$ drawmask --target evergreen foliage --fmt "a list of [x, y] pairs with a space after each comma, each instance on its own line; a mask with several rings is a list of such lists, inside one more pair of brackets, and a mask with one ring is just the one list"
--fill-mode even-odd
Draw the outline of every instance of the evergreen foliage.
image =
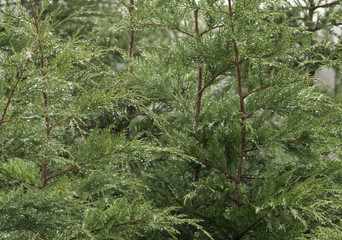
[[[6, 239], [280, 239], [340, 239], [342, 228], [340, 220], [342, 174], [341, 169], [342, 107], [338, 100], [337, 81], [334, 92], [335, 99], [323, 93], [314, 78], [315, 72], [323, 67], [331, 67], [339, 73], [342, 59], [341, 40], [331, 41], [335, 30], [341, 26], [340, 1], [232, 0], [188, 0], [170, 1], [162, 0], [96, 1], [30, 1], [14, 4], [7, 2], [1, 6], [0, 39], [0, 237]], [[326, 39], [316, 39], [319, 31], [325, 33]], [[320, 15], [316, 10], [327, 9]]]

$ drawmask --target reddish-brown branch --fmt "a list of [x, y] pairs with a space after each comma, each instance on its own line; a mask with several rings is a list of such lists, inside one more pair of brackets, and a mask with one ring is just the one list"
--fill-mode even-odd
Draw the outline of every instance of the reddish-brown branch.
[[195, 117], [194, 115], [195, 121], [195, 133], [197, 133], [198, 129], [198, 120], [200, 113], [201, 109], [202, 91], [201, 92], [202, 86], [203, 77], [202, 74], [202, 66], [201, 68], [202, 61], [199, 62], [198, 71], [198, 84], [197, 93], [196, 104]]
[[217, 190], [217, 189], [215, 190], [221, 193], [221, 194], [232, 201], [238, 205], [244, 205], [242, 203], [237, 201], [237, 199], [233, 198], [233, 197], [226, 193], [221, 190]]
[[230, 172], [223, 169], [211, 163], [209, 163], [205, 161], [198, 159], [195, 160], [207, 166], [209, 166], [223, 173], [233, 180], [234, 181], [236, 181], [237, 180], [235, 176], [233, 176]]
[[[41, 72], [41, 76], [44, 77], [46, 75], [46, 71], [44, 71], [44, 58], [43, 45], [40, 39], [39, 38], [39, 26], [35, 11], [32, 1], [33, 0], [30, 0], [30, 4], [34, 20], [35, 28], [36, 26], [36, 31], [38, 39], [38, 44], [40, 55]], [[46, 133], [48, 138], [49, 138], [51, 129], [48, 116], [45, 117], [46, 125]], [[47, 107], [48, 103], [48, 96], [46, 91], [43, 91], [44, 102], [44, 106]]]
[[340, 3], [340, 0], [339, 0], [337, 1], [336, 1], [329, 3], [319, 5], [315, 6], [309, 6], [309, 10], [312, 11], [317, 10], [315, 9], [322, 8], [332, 6], [337, 4]]
[[227, 67], [225, 68], [216, 74], [204, 84], [205, 85], [201, 88], [200, 92], [202, 92], [209, 86], [211, 82], [215, 80], [217, 77], [221, 75], [229, 69], [231, 67]]
[[218, 25], [208, 29], [200, 33], [201, 36], [207, 33], [212, 30], [226, 26], [223, 24], [219, 25]]
[[[39, 24], [36, 15], [35, 10], [33, 5], [32, 0], [30, 0], [30, 4], [34, 20], [35, 28], [36, 26], [36, 31], [38, 39], [38, 45], [40, 53], [40, 57], [41, 71], [41, 76], [45, 76], [46, 72], [43, 71], [44, 67], [44, 57], [43, 46], [41, 40], [38, 38], [40, 38], [39, 33]], [[44, 99], [45, 101], [45, 97], [44, 95]]]
[[243, 162], [244, 154], [244, 149], [246, 133], [246, 126], [243, 126], [241, 132], [241, 136], [239, 152], [239, 157], [237, 173], [237, 177], [236, 185], [240, 184], [242, 171]]
[[[315, 32], [322, 29], [321, 28], [320, 26], [319, 28], [317, 24], [314, 28], [307, 28], [307, 30], [311, 32]], [[342, 22], [336, 22], [338, 23], [333, 23], [334, 26], [338, 26], [342, 25]]]
[[[203, 80], [202, 69], [201, 63], [202, 65], [203, 61], [204, 60], [199, 60], [198, 67], [198, 79], [197, 77], [198, 84], [197, 89], [196, 102], [194, 118], [195, 120], [195, 131], [194, 129], [195, 134], [197, 133], [199, 124], [198, 121], [201, 109], [201, 103], [203, 90], [201, 92]], [[198, 9], [195, 9], [194, 11], [194, 15], [195, 29], [197, 36], [200, 37], [199, 25], [198, 16]]]
[[262, 106], [258, 109], [250, 112], [243, 117], [244, 122], [246, 120], [254, 114], [256, 114], [254, 113], [262, 109], [266, 108], [267, 107], [264, 105]]
[[246, 120], [253, 115], [256, 111], [252, 111], [250, 112], [246, 115], [243, 117], [244, 122]]
[[[130, 25], [131, 29], [130, 30], [130, 34], [128, 50], [129, 54], [129, 59], [132, 60], [134, 56], [134, 41], [135, 37], [134, 20], [133, 14], [134, 6], [134, 0], [130, 0], [130, 4], [129, 5], [123, 2], [121, 3], [123, 4], [128, 8]], [[128, 120], [125, 127], [127, 130], [125, 135], [128, 140], [130, 138], [130, 134], [129, 127], [131, 123], [134, 107], [129, 105], [126, 105], [126, 109], [128, 116]], [[133, 68], [131, 63], [129, 66], [129, 72], [132, 73], [133, 73]]]
[[[30, 4], [34, 20], [34, 24], [35, 24], [38, 41], [38, 45], [40, 54], [40, 60], [41, 74], [40, 74], [43, 79], [46, 74], [46, 71], [44, 71], [44, 54], [43, 45], [39, 35], [40, 35], [38, 19], [37, 19], [34, 7], [32, 1], [33, 0], [30, 0]], [[46, 187], [47, 181], [47, 174], [48, 162], [45, 158], [43, 166], [43, 175], [42, 184], [41, 188], [42, 188]], [[49, 140], [51, 130], [49, 118], [46, 114], [45, 118], [46, 132], [47, 139]], [[47, 109], [48, 107], [48, 95], [46, 91], [44, 89], [43, 93], [44, 103], [45, 108]]]
[[[244, 115], [246, 115], [245, 110], [243, 95], [242, 90], [243, 89], [242, 82], [241, 65], [240, 67], [239, 53], [236, 41], [234, 38], [233, 41], [232, 39], [235, 55], [235, 59], [237, 76], [238, 86], [238, 92], [240, 104], [240, 112]], [[241, 178], [243, 161], [244, 156], [245, 134], [246, 136], [246, 127], [244, 123], [244, 122], [246, 120], [243, 116], [242, 121], [242, 127], [240, 139], [239, 156], [237, 174], [236, 179], [237, 177], [236, 185], [239, 185], [240, 183]]]
[[263, 86], [253, 90], [244, 95], [243, 94], [243, 99], [244, 99], [250, 95], [261, 90], [271, 87], [271, 85], [265, 85], [267, 86]]
[[43, 175], [43, 179], [42, 188], [45, 188], [47, 184], [48, 179], [47, 177], [47, 173], [48, 163], [46, 159], [44, 161], [43, 168], [43, 172], [42, 170]]
[[239, 61], [241, 63], [250, 59], [257, 58], [259, 58], [259, 56], [252, 56], [244, 58]]
[[[265, 214], [256, 219], [253, 223], [246, 228], [242, 233], [235, 237], [234, 236], [234, 240], [238, 240], [242, 239], [244, 235], [260, 222], [262, 220], [269, 215], [269, 213], [265, 213]], [[281, 207], [281, 208], [273, 210], [272, 213], [279, 211], [282, 211], [286, 209], [285, 207]]]
[[47, 176], [46, 181], [48, 181], [58, 176], [74, 170], [93, 161], [96, 160], [100, 159], [107, 156], [113, 155], [119, 153], [117, 152], [110, 152], [112, 153], [108, 153], [101, 156], [97, 158], [94, 158], [82, 163], [78, 164], [75, 165], [69, 168], [59, 172], [51, 175], [49, 176]]
[[258, 150], [260, 149], [256, 147], [252, 147], [254, 148], [245, 149], [244, 152], [248, 152]]
[[132, 58], [133, 56], [134, 37], [135, 32], [133, 26], [134, 22], [133, 15], [133, 10], [134, 0], [130, 0], [130, 6], [128, 6], [129, 13], [130, 17], [130, 22], [131, 28], [130, 33], [129, 50], [129, 57]]
[[235, 64], [236, 64], [236, 61], [234, 60], [229, 59], [225, 59], [225, 61]]
[[[246, 122], [245, 114], [246, 116], [243, 94], [242, 73], [241, 68], [242, 60], [244, 59], [240, 59], [239, 52], [236, 40], [233, 37], [232, 42], [233, 46], [235, 55], [235, 60], [234, 62], [236, 66], [237, 79], [238, 85], [238, 91], [240, 106], [240, 111], [243, 116], [241, 120], [242, 120], [241, 125], [242, 127], [240, 137], [240, 142], [238, 158], [237, 170], [235, 184], [237, 186], [240, 184], [241, 180], [243, 163], [244, 157], [244, 153], [246, 134], [246, 129], [245, 120]], [[233, 19], [233, 14], [231, 0], [228, 0], [229, 11], [229, 15], [231, 22]], [[240, 192], [238, 186], [236, 189], [236, 198], [239, 203], [240, 201]]]
[[130, 6], [126, 3], [123, 1], [119, 2], [128, 8], [130, 8]]
[[221, 10], [217, 10], [214, 12], [222, 13], [230, 15], [230, 13], [226, 11]]
[[33, 186], [34, 187], [39, 188], [39, 187], [33, 184], [19, 178], [10, 176], [9, 175], [5, 173], [0, 171], [0, 174], [7, 176], [12, 179], [23, 183], [27, 185]]
[[198, 9], [195, 9], [194, 11], [195, 25], [195, 30], [198, 36], [199, 35], [200, 35], [199, 27], [198, 20]]
[[228, 0], [229, 11], [228, 15], [229, 15], [231, 22], [232, 20], [233, 14], [231, 0]]
[[239, 240], [250, 230], [262, 220], [268, 215], [266, 214], [264, 215], [263, 215], [258, 218], [250, 225], [240, 234], [236, 237], [235, 236], [234, 240]]
[[[6, 114], [9, 106], [12, 100], [13, 96], [14, 93], [18, 85], [22, 78], [24, 73], [26, 70], [28, 65], [31, 60], [31, 58], [28, 58], [23, 68], [17, 78], [17, 80], [15, 84], [11, 90], [11, 91], [6, 104], [1, 117], [0, 122], [0, 126], [4, 123], [8, 121], [4, 120]], [[34, 51], [35, 53], [35, 50]]]
[[336, 97], [338, 93], [338, 78], [335, 77], [334, 79], [333, 88], [333, 96]]

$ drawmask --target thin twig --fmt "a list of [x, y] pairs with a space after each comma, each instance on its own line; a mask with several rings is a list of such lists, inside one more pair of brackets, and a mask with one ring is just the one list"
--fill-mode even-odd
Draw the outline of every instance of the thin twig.
[[[9, 121], [4, 120], [6, 114], [9, 106], [12, 100], [13, 96], [13, 95], [18, 85], [22, 78], [24, 73], [26, 70], [28, 65], [31, 60], [31, 57], [29, 57], [26, 61], [26, 62], [23, 68], [17, 78], [17, 80], [15, 84], [11, 90], [11, 91], [4, 109], [0, 120], [0, 126], [4, 123]], [[35, 52], [37, 48], [33, 51], [33, 53]]]
[[[44, 75], [45, 77], [46, 73], [44, 70], [44, 54], [42, 41], [40, 39], [40, 35], [38, 19], [37, 19], [34, 7], [32, 1], [33, 0], [30, 0], [30, 4], [34, 20], [34, 22], [38, 39], [38, 44], [40, 55], [41, 74], [40, 74], [44, 81]], [[43, 173], [42, 188], [46, 187], [47, 181], [47, 174], [48, 162], [45, 158], [43, 166]], [[46, 114], [45, 118], [46, 132], [47, 139], [49, 140], [51, 130], [49, 118]], [[46, 91], [44, 89], [43, 93], [44, 101], [44, 105], [47, 110], [48, 107], [48, 95]]]
[[260, 108], [250, 112], [243, 117], [244, 122], [246, 120], [258, 111], [262, 109], [265, 109], [267, 107], [264, 105], [260, 107]]
[[58, 176], [74, 170], [93, 161], [96, 160], [100, 159], [107, 156], [113, 155], [118, 153], [120, 152], [110, 152], [112, 153], [108, 153], [101, 156], [97, 158], [94, 158], [82, 163], [78, 164], [75, 165], [69, 168], [59, 172], [51, 175], [49, 176], [47, 176], [47, 181], [51, 180], [51, 179], [56, 177]]
[[220, 28], [226, 26], [223, 24], [219, 25], [217, 25], [204, 31], [200, 33], [201, 36], [207, 33], [212, 30], [217, 29], [215, 28]]
[[42, 187], [40, 188], [45, 188], [47, 184], [48, 179], [47, 176], [48, 161], [45, 159], [44, 158], [43, 171], [42, 169], [43, 176], [43, 180]]
[[224, 192], [221, 190], [216, 189], [216, 191], [220, 192], [221, 194], [229, 199], [235, 203], [239, 205], [244, 204], [240, 202], [239, 202], [234, 198], [228, 194]]
[[266, 214], [264, 215], [263, 215], [258, 218], [250, 225], [240, 234], [236, 237], [235, 236], [234, 240], [239, 240], [250, 230], [257, 224], [267, 216], [267, 214]]
[[229, 59], [225, 59], [225, 61], [235, 64], [236, 64], [236, 61], [234, 60]]
[[4, 175], [12, 179], [23, 183], [37, 188], [41, 188], [40, 187], [26, 181], [16, 177], [9, 176], [9, 175], [5, 173], [0, 171], [0, 174]]
[[120, 3], [124, 5], [125, 7], [130, 8], [132, 6], [130, 6], [126, 3], [124, 1], [120, 1]]
[[[269, 213], [267, 213], [263, 215], [258, 218], [250, 225], [240, 234], [236, 237], [234, 237], [234, 240], [238, 240], [242, 239], [245, 234], [249, 231], [262, 220], [266, 217], [267, 217]], [[279, 211], [285, 210], [284, 206], [283, 208], [282, 206], [281, 208], [273, 210], [272, 213]]]
[[[238, 163], [235, 183], [236, 189], [236, 198], [237, 202], [240, 202], [240, 192], [239, 187], [238, 187], [241, 181], [242, 172], [242, 168], [244, 159], [244, 152], [246, 136], [246, 127], [245, 123], [246, 119], [245, 117], [242, 117], [241, 127], [242, 126], [240, 137], [240, 143], [238, 155]], [[240, 107], [240, 111], [243, 116], [247, 115], [246, 114], [245, 111], [245, 107], [244, 103], [243, 94], [242, 73], [241, 68], [242, 60], [244, 59], [240, 59], [238, 47], [235, 38], [232, 39], [232, 40], [235, 56], [234, 62], [236, 66], [237, 79], [238, 87], [238, 92]], [[229, 12], [230, 21], [233, 21], [233, 14], [231, 0], [228, 0]], [[238, 203], [237, 206], [239, 206]]]
[[[131, 28], [130, 33], [129, 50], [129, 58], [131, 59], [133, 56], [134, 37], [135, 32], [133, 27], [134, 23], [133, 14], [133, 10], [134, 0], [130, 0], [130, 6], [127, 6], [129, 11], [130, 21]], [[132, 69], [129, 70], [132, 72]]]
[[223, 173], [233, 180], [234, 181], [236, 181], [237, 180], [235, 176], [233, 176], [230, 172], [223, 169], [222, 168], [215, 165], [211, 163], [209, 163], [207, 162], [196, 158], [196, 162], [197, 161], [207, 166], [209, 166]]
[[244, 99], [250, 95], [261, 90], [271, 87], [271, 85], [265, 85], [267, 86], [263, 86], [253, 90], [244, 95], [243, 94], [243, 99]]
[[199, 27], [198, 18], [198, 9], [195, 9], [194, 11], [195, 25], [195, 30], [198, 36], [199, 35], [200, 35]]
[[217, 77], [221, 75], [225, 72], [230, 68], [230, 67], [231, 66], [227, 67], [222, 70], [216, 74], [204, 84], [205, 85], [201, 88], [200, 92], [202, 92], [209, 86], [211, 82], [215, 80]]
[[232, 20], [233, 14], [231, 0], [228, 0], [229, 11], [228, 15], [229, 15], [231, 22]]
[[322, 8], [332, 6], [336, 4], [340, 3], [340, 0], [336, 1], [329, 3], [319, 5], [315, 6], [309, 6], [309, 10], [313, 11], [319, 8]]
[[260, 149], [256, 147], [252, 147], [254, 148], [245, 149], [244, 152], [248, 152], [258, 150]]
[[202, 65], [202, 60], [200, 60], [198, 66], [198, 86], [197, 90], [196, 105], [195, 116], [194, 114], [195, 122], [195, 133], [197, 133], [198, 129], [198, 124], [199, 126], [198, 119], [200, 114], [201, 108], [202, 92], [204, 92], [200, 90], [202, 90], [202, 80], [203, 82], [202, 70], [201, 63]]
[[240, 60], [240, 64], [241, 63], [250, 59], [259, 58], [261, 57], [257, 56], [251, 56], [249, 57], [243, 58]]
[[[236, 68], [238, 85], [238, 91], [240, 106], [240, 112], [244, 115], [246, 115], [245, 110], [243, 95], [242, 91], [243, 87], [242, 82], [242, 78], [240, 62], [239, 57], [239, 52], [236, 41], [234, 38], [232, 41], [234, 49], [235, 55]], [[244, 148], [246, 131], [246, 127], [244, 123], [242, 123], [242, 125], [240, 141], [239, 156], [237, 174], [237, 180], [236, 185], [239, 185], [241, 177], [244, 154]], [[247, 120], [243, 116], [242, 121], [243, 121]]]

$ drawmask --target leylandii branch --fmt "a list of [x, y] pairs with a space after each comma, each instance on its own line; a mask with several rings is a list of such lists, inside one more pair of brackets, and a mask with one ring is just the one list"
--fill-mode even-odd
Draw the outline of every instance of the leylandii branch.
[[[39, 23], [38, 22], [32, 0], [30, 0], [30, 4], [34, 20], [35, 28], [36, 26], [36, 31], [38, 39], [38, 44], [40, 55], [40, 59], [41, 75], [44, 79], [44, 77], [46, 74], [46, 72], [44, 70], [44, 58], [43, 45], [41, 40], [40, 39]], [[50, 136], [50, 130], [51, 132], [50, 124], [48, 116], [45, 116], [46, 127], [46, 131], [47, 137], [48, 139]], [[48, 95], [46, 91], [44, 89], [43, 93], [44, 101], [44, 105], [47, 109], [48, 103]]]
[[23, 183], [34, 187], [42, 189], [45, 187], [46, 187], [48, 181], [58, 176], [62, 175], [66, 173], [74, 170], [82, 166], [90, 163], [93, 161], [109, 156], [114, 155], [120, 152], [121, 151], [116, 151], [118, 152], [112, 152], [104, 154], [102, 156], [95, 158], [93, 158], [89, 160], [82, 163], [77, 164], [67, 169], [63, 170], [59, 172], [48, 176], [47, 173], [47, 163], [46, 165], [44, 161], [43, 170], [43, 181], [44, 179], [42, 186], [38, 186], [19, 178], [10, 176], [4, 172], [1, 172], [0, 170], [0, 174], [7, 176], [12, 179]]
[[[43, 45], [41, 40], [40, 39], [39, 23], [38, 22], [32, 0], [30, 0], [30, 4], [34, 20], [34, 22], [38, 39], [38, 46], [40, 54], [40, 62], [41, 74], [40, 74], [43, 79], [46, 74], [44, 70], [44, 58]], [[42, 185], [43, 189], [46, 185], [48, 180], [47, 177], [48, 163], [47, 159], [44, 159], [43, 163], [43, 167], [42, 171], [43, 175]], [[51, 128], [50, 125], [49, 118], [46, 114], [45, 119], [46, 131], [47, 139], [51, 138], [50, 137]], [[43, 91], [44, 105], [46, 109], [48, 106], [48, 95], [47, 93], [44, 89]]]
[[[119, 227], [120, 226], [136, 224], [142, 221], [140, 218], [139, 220], [135, 220], [119, 223], [110, 225], [110, 226], [103, 227], [90, 230], [89, 232], [92, 233], [98, 232], [109, 228]], [[75, 236], [69, 239], [70, 240], [74, 240], [78, 238]]]
[[12, 179], [28, 185], [31, 186], [38, 188], [40, 188], [40, 187], [33, 184], [22, 179], [15, 177], [10, 176], [7, 174], [3, 172], [0, 172], [0, 174], [7, 176]]
[[117, 154], [119, 151], [115, 152], [112, 152], [108, 153], [96, 158], [91, 159], [82, 163], [77, 164], [69, 168], [59, 172], [46, 177], [47, 181], [48, 181], [58, 176], [74, 170], [95, 160], [101, 159], [101, 158]]
[[1, 116], [0, 122], [0, 126], [7, 121], [5, 120], [4, 119], [7, 113], [8, 109], [9, 106], [11, 102], [15, 91], [19, 83], [23, 77], [24, 72], [26, 71], [27, 67], [31, 60], [31, 58], [28, 58], [23, 68], [17, 78], [17, 80], [15, 84], [11, 90], [10, 94], [6, 103], [5, 107]]
[[195, 160], [207, 166], [209, 166], [223, 173], [233, 180], [233, 181], [237, 181], [236, 177], [228, 171], [225, 170], [220, 167], [217, 166], [211, 163], [195, 158], [197, 159]]
[[227, 71], [230, 67], [231, 66], [227, 67], [222, 70], [216, 74], [204, 84], [204, 85], [200, 90], [200, 92], [203, 92], [211, 83], [213, 81], [218, 77]]
[[315, 6], [309, 6], [309, 10], [313, 11], [319, 8], [323, 8], [332, 6], [336, 5], [342, 1], [339, 0], [337, 1], [336, 1], [329, 3], [319, 5]]
[[[130, 5], [125, 4], [125, 6], [127, 6], [129, 13], [131, 28], [130, 33], [129, 50], [129, 58], [132, 58], [133, 56], [134, 37], [135, 32], [133, 27], [134, 21], [133, 16], [133, 12], [134, 0], [130, 0]], [[132, 72], [132, 69], [131, 70]]]
[[201, 36], [211, 31], [212, 30], [226, 26], [223, 24], [219, 24], [221, 25], [217, 25], [206, 30], [200, 33]]

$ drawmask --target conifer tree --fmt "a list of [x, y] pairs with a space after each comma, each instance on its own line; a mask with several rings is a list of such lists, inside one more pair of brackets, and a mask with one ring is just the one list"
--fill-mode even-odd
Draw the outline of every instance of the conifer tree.
[[[301, 60], [312, 50], [320, 47], [329, 48], [326, 42], [315, 43], [307, 26], [296, 24], [283, 11], [284, 1], [161, 1], [138, 1], [135, 11], [135, 26], [143, 31], [162, 29], [173, 32], [175, 36], [169, 43], [141, 48], [142, 58], [136, 59], [132, 83], [136, 88], [142, 89], [151, 100], [147, 105], [167, 121], [159, 132], [148, 124], [148, 119], [141, 116], [132, 123], [132, 131], [136, 131], [136, 138], [147, 137], [162, 146], [173, 146], [193, 157], [192, 163], [180, 159], [160, 158], [147, 174], [142, 174], [150, 184], [154, 185], [155, 202], [161, 206], [178, 204], [182, 206], [181, 212], [202, 220], [204, 228], [216, 239], [291, 239], [328, 234], [339, 236], [338, 189], [340, 185], [338, 168], [341, 151], [341, 107], [328, 97], [319, 93], [311, 75], [302, 69], [312, 63], [321, 66], [327, 63], [326, 59], [310, 58], [306, 61]], [[206, 237], [194, 228], [181, 228], [181, 239], [201, 239]], [[336, 65], [341, 63], [341, 51], [334, 51], [335, 56], [329, 62]], [[335, 44], [334, 49], [339, 49], [341, 45]]]
[[108, 61], [107, 55], [115, 51], [115, 47], [105, 48], [98, 41], [97, 31], [85, 35], [77, 31], [66, 37], [61, 33], [64, 26], [75, 20], [79, 20], [99, 13], [83, 10], [75, 12], [59, 21], [55, 20], [61, 14], [59, 7], [52, 11], [46, 11], [51, 2], [46, 0], [39, 5], [30, 0], [28, 9], [20, 4], [2, 6], [0, 23], [1, 29], [0, 73], [1, 79], [0, 96], [0, 239], [118, 239], [137, 238], [152, 235], [154, 231], [165, 232], [172, 235], [176, 231], [174, 226], [183, 223], [197, 224], [181, 216], [172, 215], [173, 208], [156, 208], [144, 194], [149, 189], [131, 173], [130, 168], [137, 162], [147, 162], [154, 155], [161, 155], [166, 152], [173, 153], [172, 149], [160, 148], [135, 140], [125, 139], [125, 106], [129, 104], [142, 108], [138, 95], [126, 87], [125, 79], [117, 78], [113, 73], [113, 69], [102, 61]]

